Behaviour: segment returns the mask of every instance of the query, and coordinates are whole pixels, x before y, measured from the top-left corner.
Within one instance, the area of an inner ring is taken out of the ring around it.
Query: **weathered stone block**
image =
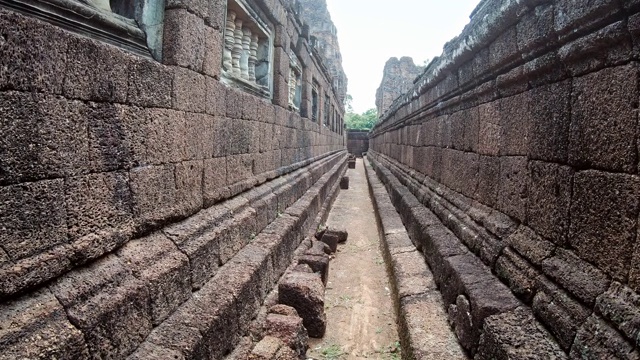
[[[543,326],[537,322],[531,311],[522,306],[512,311],[492,316],[486,319],[476,358],[481,359],[494,359],[498,360],[517,359],[531,359],[535,358],[546,359],[568,359],[566,355]]]
[[[596,303],[596,310],[599,315],[610,321],[637,347],[640,343],[640,296],[628,287],[618,282],[613,282],[607,292],[597,298]]]
[[[559,344],[565,351],[569,351],[579,327],[584,323],[591,313],[591,310],[585,307],[563,290],[550,281],[544,276],[540,276],[537,280],[537,292],[533,300],[532,308],[534,313],[540,321],[544,323],[556,338]]]
[[[220,244],[220,252],[221,264],[225,263],[233,257],[240,250],[254,239],[257,235],[255,232],[255,210],[251,208],[247,208],[237,215],[223,223],[221,227],[227,228],[225,232],[222,228],[220,236],[223,236],[219,242]]]
[[[175,165],[176,202],[176,206],[180,209],[181,216],[187,216],[195,213],[203,207],[203,161],[189,161],[181,163]]]
[[[179,8],[165,10],[164,18],[163,55],[163,63],[169,65],[176,65],[196,71],[201,72],[205,55],[206,38],[205,25],[203,20],[194,14],[185,9]]]
[[[128,173],[124,172],[96,174],[68,179],[65,184],[65,202],[67,210],[67,217],[68,235],[72,240],[90,234],[98,234],[109,238],[111,232],[123,231],[131,233],[133,225],[132,218],[132,199],[130,191]],[[112,250],[122,243],[116,243],[108,248]]]
[[[576,174],[574,179],[570,226],[569,241],[581,258],[594,263],[601,269],[617,280],[624,281],[628,275],[630,262],[634,249],[634,244],[636,233],[635,228],[639,210],[640,180],[635,176],[620,174],[612,174],[598,171],[588,170]]]
[[[90,103],[85,108],[84,116],[86,116],[88,127],[89,146],[88,151],[90,169],[95,172],[99,172],[128,169],[141,163],[145,153],[144,145],[145,141],[142,131],[147,120],[145,111],[140,108],[108,104]]]
[[[148,107],[170,108],[172,105],[171,91],[172,93],[172,80],[173,76],[170,69],[154,61],[140,58],[138,59],[132,59],[128,75],[128,89],[127,102],[137,106]]]
[[[224,29],[225,25],[226,14],[224,10],[226,9],[227,3],[225,0],[211,0],[206,2],[208,9],[205,19],[205,23],[209,26],[213,27],[215,30],[219,30]]]
[[[331,254],[331,250],[329,246],[325,243],[320,241],[312,240],[311,242],[311,246],[307,251],[308,254],[318,255],[322,255],[324,254],[329,255]],[[325,231],[324,229],[322,232],[316,233],[315,237],[316,239],[321,238]],[[318,235],[318,234],[323,234],[319,236]]]
[[[552,256],[555,249],[554,244],[542,238],[531,229],[523,225],[517,227],[519,228],[504,241],[519,254],[524,257],[533,264],[540,266],[544,260]]]
[[[208,159],[213,157],[213,152],[212,139],[215,139],[214,119],[211,115],[192,113],[187,112],[185,115],[185,137],[181,142],[185,145],[184,152],[184,160],[199,160]]]
[[[0,28],[4,29],[2,46],[0,50],[0,87],[25,91],[39,91],[57,94],[62,94],[65,76],[59,76],[65,73],[67,65],[68,44],[72,41],[73,35],[55,26],[44,23],[34,18],[22,15],[16,12],[2,11],[0,15]]]
[[[303,319],[303,323],[310,337],[319,338],[323,337],[326,329],[326,316],[324,312],[324,288],[321,280],[319,276],[315,274],[299,273],[291,273],[282,279],[278,287],[278,302],[293,307]]]
[[[479,117],[478,152],[483,155],[498,155],[500,146],[500,117],[499,102],[494,102],[483,104],[478,107]]]
[[[17,262],[17,265],[8,261],[8,255],[6,261],[0,264],[0,297],[5,298],[27,289],[32,288],[63,274],[73,268],[72,261],[77,253],[71,246],[65,245],[59,245],[28,258],[23,259]]]
[[[204,113],[207,107],[206,101],[207,99],[207,86],[206,77],[194,71],[179,67],[175,67],[174,72],[172,98],[172,107],[175,109],[194,112]]]
[[[392,255],[391,264],[393,271],[393,275],[395,278],[395,287],[397,291],[397,297],[400,299],[409,296],[422,294],[436,289],[436,284],[432,274],[426,264],[424,257],[419,252],[415,251]]]
[[[0,157],[0,183],[7,184],[22,181],[78,175],[88,172],[88,127],[84,111],[84,103],[32,93],[3,92],[0,96],[0,131],[3,135],[0,139],[0,148],[4,149]]]
[[[207,89],[206,98],[206,111],[209,115],[218,116],[226,116],[226,87],[221,83],[214,78],[210,77],[206,77],[206,85]]]
[[[400,318],[399,327],[406,337],[401,339],[403,354],[410,354],[417,359],[463,359],[467,357],[447,322],[442,299],[435,290],[424,294],[406,297],[400,301]]]
[[[240,181],[248,179],[253,176],[253,156],[250,154],[244,154],[240,155],[234,155],[226,157],[227,169],[227,184],[233,184]]]
[[[500,182],[498,192],[497,205],[498,209],[510,216],[522,221],[526,219],[526,207],[528,195],[529,172],[527,165],[527,157],[513,156],[515,157],[502,157],[500,160]]]
[[[228,241],[228,229],[220,224],[226,217],[221,214],[224,209],[208,209],[203,212],[184,221],[164,229],[164,234],[171,239],[182,252],[189,257],[189,262],[191,282],[193,289],[199,289],[203,287],[206,282],[216,274],[220,261],[220,242],[224,241]]]
[[[47,180],[38,182],[4,187],[0,187],[0,216],[2,220],[2,226],[0,230],[0,243],[11,259],[15,261],[20,259],[38,254],[59,244],[67,243],[67,214],[64,199],[64,189],[62,180]]]
[[[514,26],[505,30],[501,34],[489,47],[489,65],[492,70],[508,65],[519,59],[519,55],[517,43],[516,27]]]
[[[119,250],[118,254],[135,277],[147,284],[151,301],[151,316],[154,325],[158,325],[171,314],[174,310],[191,296],[191,289],[189,259],[164,235],[157,233],[150,236],[129,242]]]
[[[438,226],[427,227],[425,241],[421,247],[425,257],[434,275],[439,286],[443,286],[445,274],[444,263],[448,257],[464,254],[468,252],[467,248],[443,225]]]
[[[166,4],[166,9],[185,9],[201,18],[206,18],[209,14],[211,7],[206,0],[184,1],[186,0],[168,0]]]
[[[133,169],[130,173],[130,184],[133,201],[133,213],[139,224],[145,227],[153,227],[177,215],[174,208],[176,191],[175,184],[175,171],[174,166],[170,165],[164,166],[151,166]]]
[[[554,28],[561,40],[578,36],[600,25],[619,11],[618,3],[612,0],[602,0],[594,2],[583,0],[576,2],[572,0],[562,0],[557,2],[554,7]]]
[[[311,254],[310,255],[308,251],[307,254],[300,256],[298,260],[299,264],[304,264],[309,266],[313,272],[320,274],[323,284],[326,286],[328,280],[329,270],[329,256],[323,253],[323,254],[318,255],[315,253]]]
[[[572,165],[583,168],[592,167],[619,172],[635,173],[637,167],[637,151],[634,140],[637,130],[637,116],[634,107],[638,100],[637,82],[637,69],[634,64],[609,68],[574,79],[572,95],[570,137],[569,160]]]
[[[90,353],[97,357],[112,358],[124,357],[133,352],[151,331],[152,327],[149,292],[143,283],[132,276],[115,255],[109,255],[84,268],[77,269],[56,280],[50,287],[52,292],[65,308],[71,321],[83,332]]]
[[[95,40],[83,37],[73,37],[69,42],[68,52],[66,58],[66,70],[64,76],[64,97],[86,100],[123,103],[127,101],[128,85],[128,69],[133,57],[116,47],[106,45]]]
[[[483,203],[489,206],[495,205],[499,183],[500,169],[500,160],[498,157],[488,156],[479,156],[478,161],[478,185],[475,197]]]
[[[340,187],[342,190],[346,190],[349,189],[349,177],[347,176],[345,176],[341,178],[340,183]]]
[[[147,109],[146,114],[146,123],[141,131],[144,135],[145,139],[144,143],[146,152],[143,158],[145,164],[151,164],[156,165],[182,161],[186,160],[187,138],[186,134],[187,130],[186,121],[184,112],[165,109]]]
[[[573,76],[581,75],[598,70],[605,67],[619,65],[623,64],[631,60],[633,49],[632,42],[628,32],[626,21],[620,21],[603,28],[596,32],[591,33],[572,42],[565,45],[558,50],[558,55],[567,68],[569,73]]]
[[[553,257],[547,259],[542,262],[542,269],[544,273],[555,280],[572,294],[587,304],[591,306],[595,303],[595,298],[606,291],[610,283],[608,277],[600,270],[585,262],[569,251],[565,250],[561,248],[557,248]]]
[[[294,351],[299,359],[305,357],[308,346],[308,336],[307,331],[303,324],[303,319],[298,316],[297,313],[294,315],[284,315],[271,313],[266,316],[265,331],[266,336],[271,336],[280,339],[287,346]],[[295,309],[291,308],[294,311],[295,313]]]
[[[529,153],[531,158],[557,162],[565,162],[567,158],[569,139],[569,133],[570,111],[569,113],[571,85],[569,81],[539,87],[534,89],[529,92],[531,98],[530,107],[531,117],[530,115]]]
[[[554,17],[553,6],[549,4],[537,6],[532,10],[526,13],[517,25],[517,42],[519,51],[527,58],[533,57],[537,53],[542,51],[554,45],[557,41],[557,37],[554,31]]]
[[[527,218],[530,226],[543,236],[559,245],[566,245],[569,223],[569,213],[572,190],[572,184],[574,172],[572,168],[555,164],[535,161],[530,161],[529,166],[531,176],[528,191]]]
[[[214,117],[213,122],[213,128],[215,139],[218,140],[213,142],[213,157],[225,157],[230,147],[229,143],[231,140],[231,120],[223,117]]]
[[[444,259],[444,274],[443,281],[439,284],[445,304],[451,304],[455,302],[459,295],[465,295],[469,302],[471,310],[470,314],[472,327],[467,333],[463,346],[473,353],[477,347],[481,331],[481,327],[487,317],[515,309],[520,303],[504,284],[491,275],[491,271],[481,263],[479,259],[472,255],[458,255]]]
[[[500,155],[509,155],[514,156],[519,155],[526,156],[529,152],[528,143],[530,124],[530,107],[529,109],[530,98],[529,92],[523,93],[499,100],[500,112],[500,147],[499,151]]]
[[[570,357],[574,359],[586,359],[590,360],[611,358],[620,359],[636,359],[640,358],[640,353],[619,334],[616,330],[612,328],[604,321],[596,315],[592,315],[580,329],[579,329],[570,352]]]
[[[504,282],[508,285],[512,292],[520,299],[526,303],[531,303],[532,299],[535,294],[535,279],[540,275],[535,268],[511,249],[507,247],[496,261],[495,268],[496,275]]]
[[[339,241],[339,237],[335,234],[328,233],[324,232],[326,233],[322,236],[321,241],[325,243],[330,247],[331,251],[331,252],[335,253],[337,250],[337,246]]]
[[[251,151],[253,136],[253,131],[252,122],[244,120],[235,119],[228,122],[229,128],[229,139],[226,140],[228,145],[227,148],[227,155],[247,154]]]
[[[150,360],[159,359],[163,357],[169,357],[175,360],[186,360],[181,352],[148,342],[145,342],[139,346],[133,354],[129,355],[128,359],[133,360]]]
[[[2,343],[2,352],[0,358],[4,360],[23,358],[89,358],[89,353],[82,333],[68,321],[63,307],[49,290],[45,289],[4,303],[0,309],[0,343]]]
[[[248,360],[274,360],[279,359],[280,353],[284,348],[290,351],[293,351],[286,346],[283,341],[276,337],[270,336],[266,336],[259,341],[248,356]],[[291,355],[295,356],[295,353]]]
[[[227,172],[226,169],[226,158],[215,158],[213,159],[204,159],[203,193],[203,203],[205,207],[209,207],[220,200],[228,196],[228,190],[224,189],[227,184],[226,177]]]

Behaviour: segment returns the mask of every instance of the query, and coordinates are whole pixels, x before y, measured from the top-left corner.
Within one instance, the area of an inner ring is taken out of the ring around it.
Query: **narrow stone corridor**
[[[373,205],[368,191],[367,180],[362,160],[357,158],[356,169],[349,169],[346,175],[350,177],[350,188],[339,193],[327,221],[328,227],[345,228],[349,233],[348,242],[340,245],[335,258],[331,260],[329,279],[325,295],[325,305],[327,316],[327,330],[324,339],[311,339],[308,357],[315,359],[397,359],[401,358],[389,282],[379,244],[379,238]]]

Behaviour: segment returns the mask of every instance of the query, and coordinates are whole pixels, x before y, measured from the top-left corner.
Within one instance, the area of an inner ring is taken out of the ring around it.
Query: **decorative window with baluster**
[[[272,78],[271,73],[273,40],[271,34],[273,33],[271,24],[264,20],[265,16],[241,0],[229,0],[227,4],[226,24],[224,35],[224,44],[221,80],[227,84],[249,92],[255,95],[270,98],[272,93]]]
[[[25,14],[37,17],[71,31],[102,41],[112,44],[143,56],[152,57],[159,61],[162,57],[162,42],[165,0],[0,0],[0,5]]]
[[[289,97],[288,99],[289,109],[296,112],[300,112],[302,85],[302,68],[300,64],[300,61],[292,49],[289,55],[290,61],[289,80],[288,84],[289,88]]]
[[[313,121],[317,121],[319,117],[319,109],[320,111],[319,102],[320,86],[317,81],[313,78],[312,93],[312,119]]]

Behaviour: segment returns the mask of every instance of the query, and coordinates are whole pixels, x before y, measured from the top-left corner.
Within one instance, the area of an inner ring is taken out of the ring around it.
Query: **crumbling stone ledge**
[[[295,270],[300,264],[300,258],[304,256],[313,245],[312,240],[316,231],[320,225],[326,223],[330,211],[339,193],[339,184],[338,179],[346,173],[347,167],[346,161],[340,161],[341,167],[337,172],[331,172],[330,178],[329,182],[333,184],[329,190],[322,193],[323,202],[320,210],[310,223],[304,232],[300,231],[299,233],[307,234],[305,238],[300,244],[294,252],[293,260],[278,282],[282,281],[285,275]],[[265,336],[265,326],[270,307],[278,304],[278,286],[275,286],[266,297],[262,306],[256,318],[252,321],[251,330],[239,343],[232,353],[224,359],[228,360],[244,360],[248,359],[257,341]]]
[[[467,240],[461,241],[457,231],[453,232],[449,228],[454,223],[461,225],[454,214],[459,216],[460,212],[446,212],[447,216],[439,216],[444,207],[435,203],[433,210],[437,216],[412,194],[426,189],[417,186],[422,183],[414,180],[406,174],[399,178],[381,164],[384,159],[373,151],[371,162],[377,173],[387,189],[392,207],[399,211],[401,220],[388,225],[392,233],[402,233],[403,221],[407,228],[410,242],[423,253],[447,309],[449,320],[461,345],[478,360],[491,359],[568,358],[568,354],[561,348],[549,331],[538,320],[530,307],[520,302],[508,288],[492,272],[492,268],[482,262],[479,249],[467,249]],[[584,349],[594,348],[596,341],[607,341],[601,334],[598,340],[592,340]],[[621,349],[613,347],[610,351],[617,351]],[[450,204],[451,211],[456,208]],[[558,304],[563,305],[559,298]],[[421,194],[421,199],[427,199]]]
[[[365,170],[367,175],[370,193],[373,200],[382,246],[382,251],[390,278],[399,327],[403,357],[407,359],[467,359],[467,355],[457,341],[455,335],[447,322],[447,316],[444,304],[433,277],[422,256],[413,245],[405,228],[384,186],[377,178],[369,163],[365,160]]]

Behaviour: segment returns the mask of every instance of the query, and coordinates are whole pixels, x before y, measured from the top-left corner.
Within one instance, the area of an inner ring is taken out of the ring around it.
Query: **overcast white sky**
[[[469,16],[480,0],[326,0],[333,21],[338,29],[338,37],[343,59],[343,66],[348,78],[348,93],[352,95],[354,112],[360,113],[375,107],[375,93],[382,79],[384,64],[391,57],[411,56],[416,64],[421,64],[426,60],[441,55],[443,44],[459,34],[469,21]]]

